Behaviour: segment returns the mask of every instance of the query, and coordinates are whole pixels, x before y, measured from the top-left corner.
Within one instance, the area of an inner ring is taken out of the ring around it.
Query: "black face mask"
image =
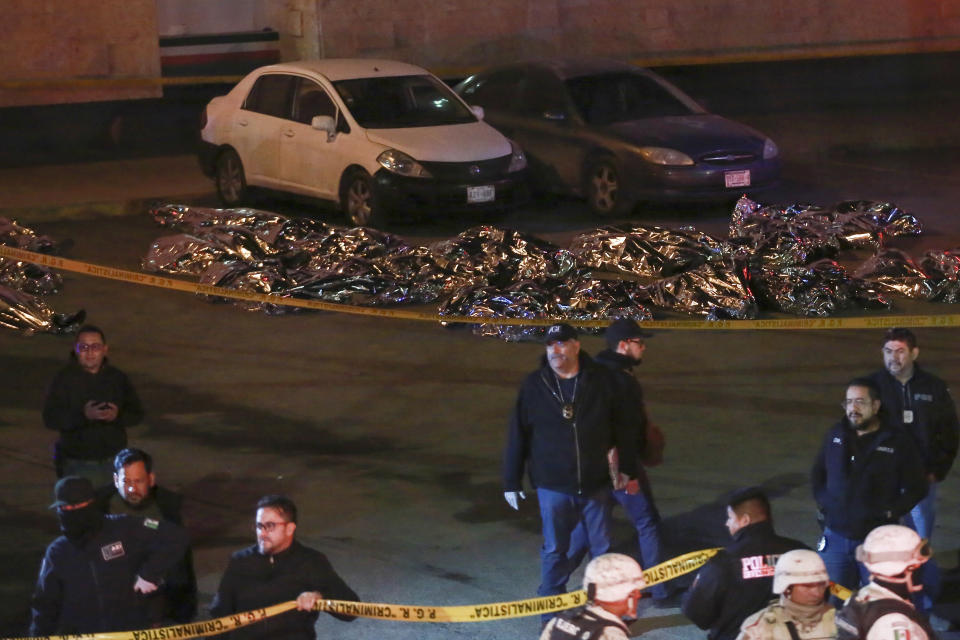
[[[73,541],[80,541],[86,536],[99,530],[103,520],[103,513],[93,505],[73,510],[58,510],[58,516],[62,533],[69,539]]]

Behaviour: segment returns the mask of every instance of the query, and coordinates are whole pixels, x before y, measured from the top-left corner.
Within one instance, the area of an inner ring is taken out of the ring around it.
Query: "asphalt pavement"
[[[172,293],[68,273],[64,290],[50,301],[59,311],[86,308],[90,318],[107,329],[115,363],[130,374],[144,399],[149,417],[130,434],[133,443],[154,453],[162,483],[185,493],[203,602],[209,602],[230,552],[253,542],[251,503],[264,492],[285,491],[301,504],[303,541],[324,550],[347,581],[368,601],[409,604],[480,604],[532,597],[538,578],[539,519],[532,499],[515,514],[502,502],[497,472],[506,418],[522,376],[536,364],[541,347],[485,339],[426,323],[324,313],[271,317]],[[667,460],[651,472],[669,555],[725,543],[722,497],[733,488],[756,483],[770,491],[779,530],[813,545],[819,534],[807,474],[822,433],[840,415],[837,406],[847,379],[880,366],[878,331],[674,331],[653,338],[640,372],[651,414],[667,434]],[[777,139],[787,161],[788,179],[776,199],[833,201],[849,197],[890,198],[930,219],[930,234],[909,246],[960,246],[960,225],[953,216],[960,191],[960,135],[954,125],[955,103],[929,100],[920,105],[848,105],[811,109],[742,110],[741,117]],[[147,202],[214,202],[211,182],[200,173],[185,132],[159,155],[136,147],[99,151],[82,160],[59,151],[37,162],[0,162],[0,214],[73,244],[69,257],[134,270],[154,237],[164,234],[144,215]],[[70,338],[0,333],[0,560],[0,635],[23,635],[29,596],[44,545],[57,533],[48,505],[53,478],[48,452],[52,436],[39,426],[43,387],[65,360]],[[418,625],[361,620],[348,625],[321,616],[320,638],[533,638],[539,626],[534,618],[471,624]],[[939,519],[932,544],[949,580],[937,613],[959,621],[956,573],[960,548],[960,481],[954,471],[941,488]],[[922,361],[957,388],[960,383],[955,329],[920,329]],[[592,224],[579,203],[560,202],[506,221],[560,234]],[[654,640],[704,638],[676,609],[658,610],[645,605],[634,630]],[[695,221],[709,229],[723,229],[727,219],[666,211],[634,214],[655,222]],[[620,516],[616,529],[617,550],[630,551],[631,530]],[[898,312],[949,312],[901,303]],[[592,353],[602,348],[601,339],[589,336],[583,346]],[[408,228],[415,235],[436,236],[437,229]],[[132,118],[126,136],[147,126]]]

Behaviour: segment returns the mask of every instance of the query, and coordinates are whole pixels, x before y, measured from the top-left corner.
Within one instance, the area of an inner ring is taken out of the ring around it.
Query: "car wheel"
[[[376,202],[373,186],[372,179],[368,173],[361,169],[356,169],[347,174],[342,186],[340,199],[341,209],[351,223],[357,226],[375,226],[382,222],[382,213],[379,206]]]
[[[612,159],[600,159],[591,163],[585,173],[585,187],[584,191],[591,211],[600,216],[607,216],[624,215],[632,209],[633,202],[629,202],[622,188],[621,176],[617,166]]]
[[[243,202],[247,197],[247,186],[242,162],[236,152],[231,149],[227,149],[219,155],[216,161],[216,167],[215,178],[218,195],[222,203],[227,206],[234,206]]]

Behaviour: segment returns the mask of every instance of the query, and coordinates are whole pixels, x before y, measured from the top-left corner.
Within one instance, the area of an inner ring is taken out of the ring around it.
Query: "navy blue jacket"
[[[928,488],[923,462],[911,437],[902,429],[881,424],[880,430],[859,437],[845,417],[827,432],[812,469],[812,482],[814,498],[824,514],[826,526],[848,538],[862,539],[876,526],[895,523],[926,495]]]
[[[890,424],[903,427],[913,438],[923,458],[927,472],[932,474],[941,482],[949,471],[957,454],[960,441],[960,427],[955,406],[945,382],[936,376],[925,371],[915,364],[913,377],[903,385],[885,369],[876,372],[870,377],[879,387],[881,394],[881,403],[887,412]],[[912,423],[903,423],[904,410],[912,410]]]
[[[100,530],[80,544],[71,541],[64,536],[59,537],[48,546],[41,567],[33,599],[30,636],[56,635],[141,629],[150,626],[146,598],[133,590],[137,575],[154,584],[160,584],[169,570],[183,557],[188,545],[188,536],[184,529],[168,522],[123,515],[106,515]]]
[[[709,629],[708,640],[733,640],[739,633],[741,625],[746,618],[768,604],[771,596],[775,564],[780,555],[791,550],[808,548],[802,542],[777,535],[770,520],[765,520],[743,527],[734,534],[732,543],[712,558],[700,569],[695,580],[683,599],[682,612],[701,629]]]
[[[637,420],[635,405],[618,393],[614,373],[594,363],[582,350],[579,355],[580,367],[572,421],[563,417],[561,404],[554,395],[556,379],[544,356],[541,368],[528,375],[522,385],[510,421],[503,465],[503,485],[505,491],[521,491],[523,472],[526,467],[533,486],[572,495],[591,495],[611,484],[607,453],[614,445],[619,449],[620,471],[632,478],[637,478]]]

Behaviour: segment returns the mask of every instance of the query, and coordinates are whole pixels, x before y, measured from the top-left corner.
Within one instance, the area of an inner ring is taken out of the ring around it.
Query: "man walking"
[[[567,558],[572,530],[582,521],[591,554],[596,558],[610,549],[610,477],[606,452],[617,446],[621,456],[621,471],[628,476],[627,492],[634,493],[638,490],[636,455],[636,410],[617,393],[610,371],[597,365],[581,349],[576,330],[565,323],[548,327],[544,340],[546,352],[539,368],[527,376],[520,390],[510,421],[503,465],[504,498],[512,508],[518,509],[518,500],[524,497],[522,481],[525,468],[537,493],[542,521],[541,578],[538,594],[544,596],[565,592],[568,579],[575,568]],[[545,623],[553,614],[544,615]]]
[[[85,325],[79,329],[68,366],[58,373],[48,388],[43,410],[44,426],[60,433],[59,440],[55,445],[55,463],[58,477],[76,475],[87,477],[96,488],[111,483],[113,472],[113,457],[127,445],[126,428],[137,424],[143,419],[143,410],[138,395],[126,375],[107,361],[109,349],[103,331],[94,325]]]
[[[814,497],[824,517],[824,530],[818,548],[832,581],[853,589],[868,580],[866,571],[855,563],[855,550],[869,532],[877,526],[895,523],[925,496],[927,488],[923,462],[911,437],[901,429],[892,427],[886,422],[880,399],[879,391],[873,381],[867,378],[858,378],[849,382],[843,404],[845,416],[827,432],[812,469],[812,483]]]
[[[610,369],[614,374],[618,396],[636,404],[636,415],[639,421],[636,427],[636,448],[640,456],[637,466],[640,491],[634,494],[627,493],[619,481],[619,453],[615,450],[611,451],[611,467],[614,480],[613,499],[621,505],[637,531],[639,557],[641,566],[652,567],[662,562],[659,525],[660,515],[655,505],[649,480],[643,464],[658,464],[662,459],[664,441],[662,433],[649,420],[643,398],[643,390],[633,374],[633,368],[641,362],[646,348],[645,339],[653,335],[646,332],[632,319],[622,318],[616,320],[606,329],[605,336],[608,348],[596,354],[596,362]],[[571,544],[568,556],[577,567],[588,549],[583,525],[576,528],[571,537]],[[664,584],[656,584],[649,589],[654,600],[662,602],[669,595]]]

